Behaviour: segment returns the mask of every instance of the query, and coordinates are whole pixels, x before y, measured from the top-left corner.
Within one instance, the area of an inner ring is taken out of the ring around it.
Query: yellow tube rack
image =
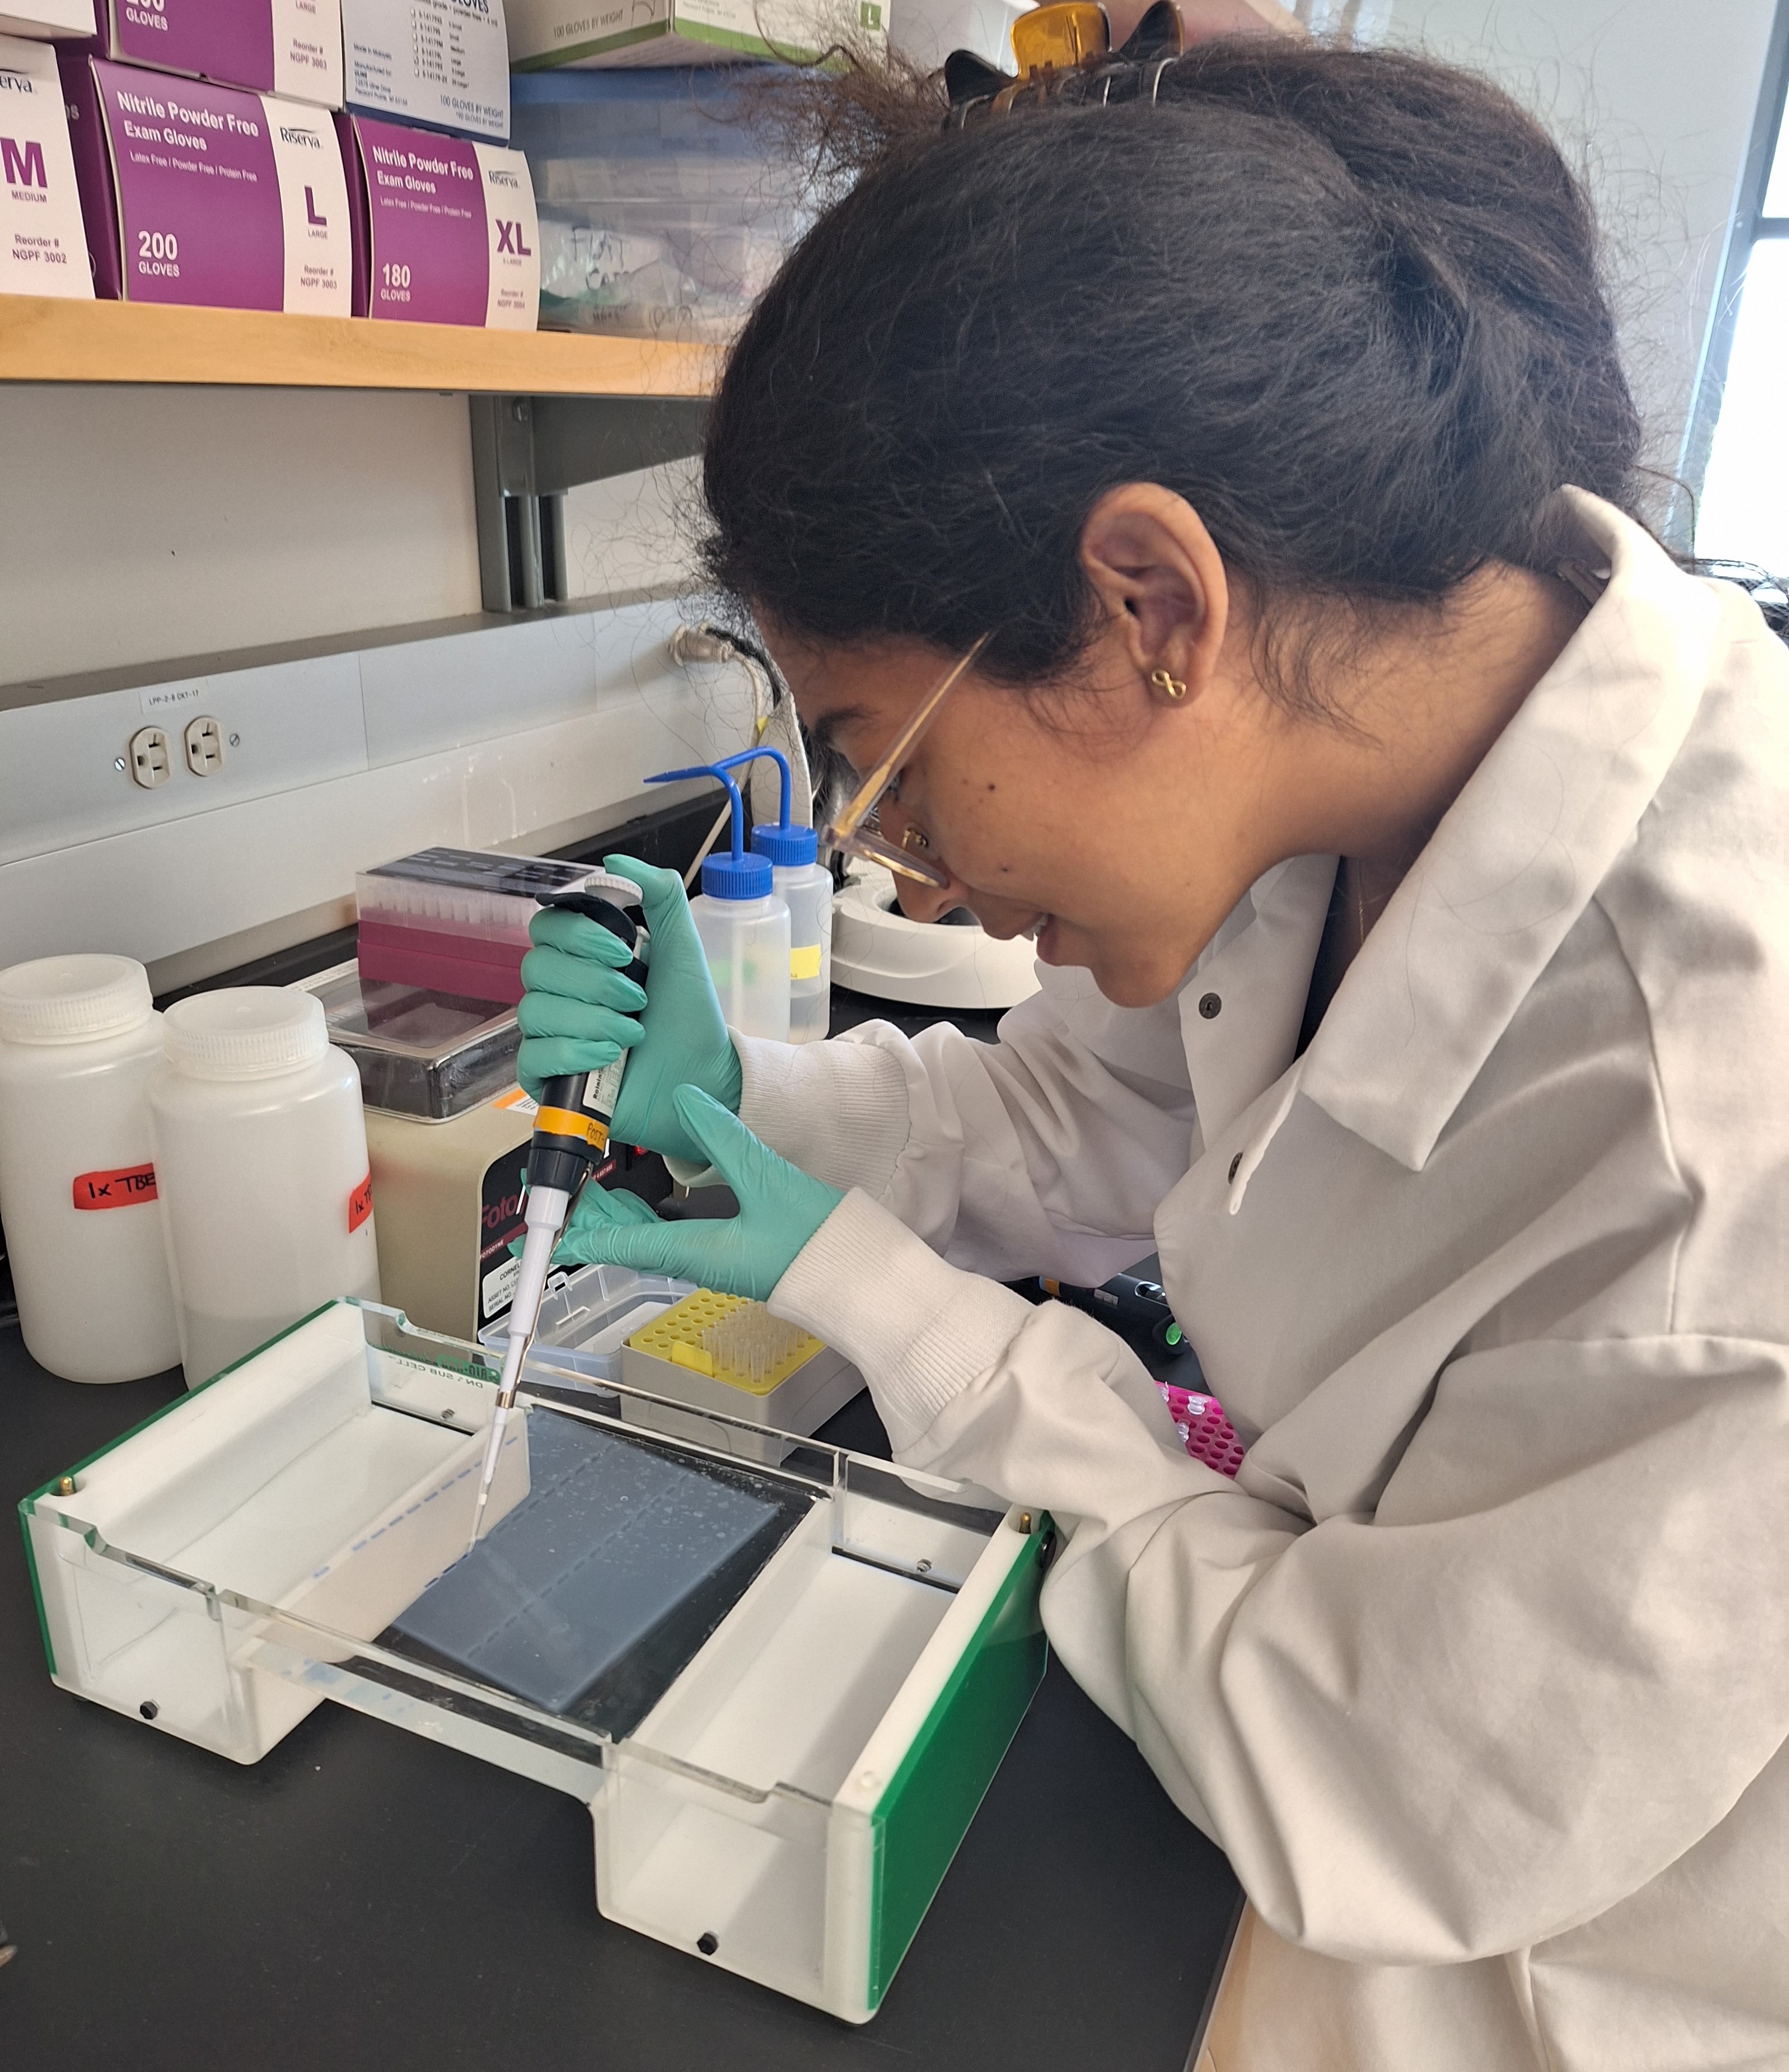
[[[792,1325],[787,1327],[795,1336],[790,1350],[758,1380],[719,1367],[702,1342],[705,1333],[734,1312],[763,1307],[749,1299],[708,1289],[698,1289],[629,1336],[626,1342],[632,1350],[704,1375],[756,1397],[768,1396],[825,1348],[820,1340]]]

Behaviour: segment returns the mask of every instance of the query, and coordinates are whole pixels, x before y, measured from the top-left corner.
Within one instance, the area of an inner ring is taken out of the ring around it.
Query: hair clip
[[[954,50],[945,60],[944,75],[949,105],[944,127],[961,130],[973,113],[995,115],[1008,113],[1022,97],[1034,94],[1040,105],[1054,96],[1084,101],[1097,84],[1100,106],[1109,105],[1114,82],[1133,75],[1137,80],[1137,92],[1125,98],[1157,102],[1162,73],[1183,53],[1184,29],[1175,0],[1154,0],[1119,51],[1111,51],[1109,19],[1097,0],[1055,0],[1017,18],[1011,29],[1017,70],[1007,74],[970,51]]]

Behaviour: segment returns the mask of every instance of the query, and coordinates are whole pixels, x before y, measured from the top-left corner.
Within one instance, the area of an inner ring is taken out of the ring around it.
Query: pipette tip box
[[[356,876],[360,976],[363,980],[387,981],[513,1006],[522,998],[521,962],[530,945],[528,927],[542,895],[574,890],[595,875],[592,865],[436,846],[360,873]]]
[[[746,1428],[760,1425],[767,1433],[809,1437],[864,1387],[861,1374],[842,1355],[800,1328],[772,1316],[763,1304],[700,1288],[627,1336],[621,1347],[621,1379],[631,1388],[738,1421],[731,1433],[734,1449],[754,1458],[780,1458],[780,1442],[771,1436],[760,1440]],[[632,1415],[664,1429],[676,1429],[660,1404],[633,1407]],[[623,1416],[629,1419],[631,1399],[623,1399]]]

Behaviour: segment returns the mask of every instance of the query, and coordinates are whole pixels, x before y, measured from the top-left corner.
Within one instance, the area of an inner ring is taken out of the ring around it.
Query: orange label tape
[[[594,1116],[557,1108],[541,1107],[536,1116],[534,1126],[537,1133],[582,1139],[599,1151],[607,1147],[609,1134],[608,1125]]]
[[[72,1182],[72,1203],[76,1211],[90,1211],[152,1202],[158,1198],[154,1166],[146,1164],[138,1167],[85,1173],[75,1177]]]

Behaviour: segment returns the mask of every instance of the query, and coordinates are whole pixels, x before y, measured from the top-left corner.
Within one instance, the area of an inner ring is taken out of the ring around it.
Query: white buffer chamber
[[[723,1420],[702,1415],[612,1383],[629,1416],[554,1402],[525,1385],[505,1434],[483,1540],[463,1560],[496,1379],[477,1347],[413,1330],[395,1311],[335,1301],[20,1507],[54,1681],[65,1688],[240,1762],[254,1762],[326,1696],[574,1794],[593,1813],[598,1906],[606,1916],[853,2022],[874,2014],[1041,1679],[1046,1657],[1037,1597],[1054,1539],[1043,1516],[981,1511],[959,1486],[802,1440],[769,1464],[732,1455]]]

